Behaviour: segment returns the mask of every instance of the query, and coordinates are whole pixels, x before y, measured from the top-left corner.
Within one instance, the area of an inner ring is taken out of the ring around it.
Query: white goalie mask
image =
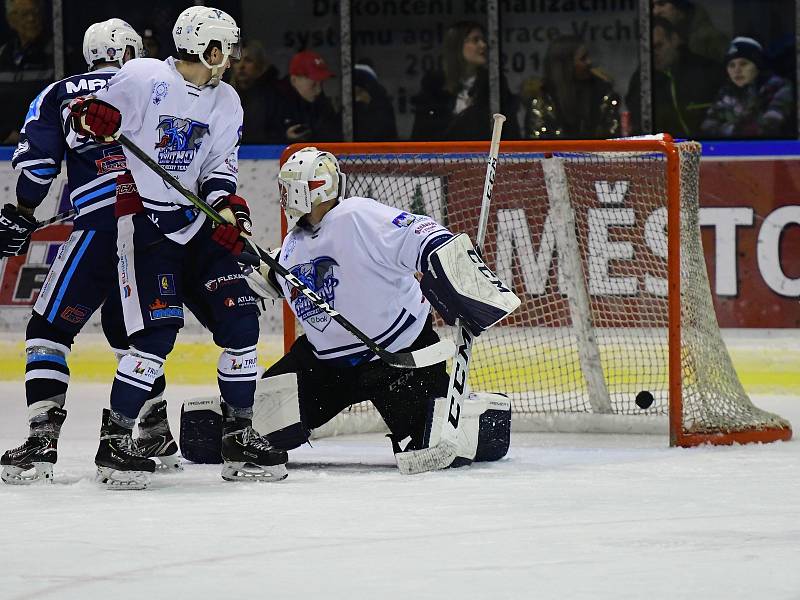
[[[141,36],[124,20],[117,18],[113,18],[106,21],[92,24],[85,32],[83,43],[83,55],[87,65],[91,68],[96,61],[115,62],[122,68],[126,48],[131,47],[133,52],[131,58],[138,58],[143,56],[144,52]]]
[[[341,172],[338,161],[333,154],[308,147],[293,153],[281,168],[278,179],[280,194],[280,201],[291,229],[301,217],[310,213],[313,207],[323,202],[339,199],[343,196],[345,187],[345,175]]]
[[[229,58],[239,59],[241,55],[240,48],[240,30],[233,18],[225,12],[215,8],[200,6],[192,6],[183,11],[177,19],[173,28],[173,38],[177,50],[198,56],[201,63],[212,71],[212,75],[209,85],[216,86],[219,82],[222,68]],[[203,55],[212,41],[220,43],[223,60],[219,65],[210,65]]]

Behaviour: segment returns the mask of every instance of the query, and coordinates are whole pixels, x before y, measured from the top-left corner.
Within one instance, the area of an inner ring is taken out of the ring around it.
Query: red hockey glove
[[[90,137],[99,143],[113,142],[121,126],[121,113],[112,105],[92,97],[77,97],[69,104],[70,112],[71,126],[78,134]]]
[[[230,224],[219,224],[214,227],[211,237],[211,239],[230,253],[235,256],[240,256],[244,247],[244,243],[240,236],[241,232],[237,226]]]
[[[115,216],[118,218],[128,215],[143,212],[144,208],[134,180],[130,172],[126,172],[117,176],[116,181],[116,193]]]
[[[235,194],[230,194],[216,200],[212,205],[223,218],[230,223],[237,226],[244,237],[250,236],[252,232],[252,224],[250,216],[250,209],[245,199]]]

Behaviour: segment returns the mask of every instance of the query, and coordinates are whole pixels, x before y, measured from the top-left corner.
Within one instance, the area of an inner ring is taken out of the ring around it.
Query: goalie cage
[[[514,431],[548,431],[656,433],[669,431],[670,445],[682,446],[790,440],[790,423],[753,405],[737,376],[717,324],[702,248],[698,216],[700,143],[674,142],[665,135],[647,138],[598,141],[502,142],[484,251],[486,262],[524,300],[518,311],[476,339],[468,382],[472,390],[507,393],[512,399]],[[347,178],[347,195],[371,197],[411,213],[429,215],[452,230],[476,237],[489,141],[452,143],[336,143],[315,145],[336,155]],[[316,436],[386,430],[376,410],[363,402],[315,432]],[[287,351],[298,332],[293,313],[284,302],[284,343]],[[634,402],[638,392],[652,393],[653,405],[643,410]],[[453,336],[455,332],[438,321],[440,335]],[[284,150],[283,162],[304,143]]]

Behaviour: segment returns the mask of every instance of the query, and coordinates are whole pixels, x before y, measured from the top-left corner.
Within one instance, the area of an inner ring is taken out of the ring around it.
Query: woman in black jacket
[[[489,100],[487,57],[488,48],[482,26],[476,22],[464,21],[452,26],[445,32],[443,54],[443,71],[428,72],[423,76],[420,93],[411,100],[415,106],[415,118],[412,133],[412,140],[476,140],[491,138],[492,121]],[[501,78],[501,105],[509,118],[504,127],[504,138],[511,139],[520,137],[516,120],[516,103],[505,82]]]

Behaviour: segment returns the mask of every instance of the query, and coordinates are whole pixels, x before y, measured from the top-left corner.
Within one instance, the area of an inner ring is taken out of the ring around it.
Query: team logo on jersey
[[[118,172],[126,170],[127,166],[125,157],[122,153],[120,147],[116,146],[117,147],[103,149],[103,157],[99,159],[95,160],[98,175],[103,175],[112,172]]]
[[[152,95],[152,101],[155,106],[159,105],[163,99],[167,96],[169,87],[169,83],[162,81],[153,84]]]
[[[202,139],[209,131],[209,125],[193,120],[161,114],[158,128],[159,140],[155,147],[158,151],[158,163],[169,171],[183,172],[187,170],[202,143]]]
[[[323,256],[293,267],[289,270],[333,308],[335,301],[335,289],[339,283],[334,267],[339,267],[338,263],[332,257]],[[323,331],[327,327],[331,320],[330,316],[316,306],[294,287],[290,296],[290,301],[293,305],[296,314],[299,319],[319,331]]]
[[[406,212],[402,212],[394,218],[392,222],[397,228],[407,227],[413,223],[416,219],[415,216]]]

